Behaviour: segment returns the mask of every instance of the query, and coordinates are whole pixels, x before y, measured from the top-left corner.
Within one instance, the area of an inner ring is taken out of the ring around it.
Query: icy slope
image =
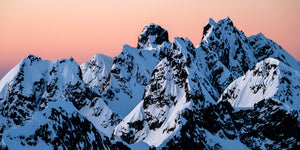
[[[103,132],[106,136],[110,137],[115,127],[121,120],[121,119],[119,116],[119,115],[112,111],[102,99],[98,97],[94,97],[92,100],[81,109],[80,108],[80,113],[88,119],[95,127],[97,129],[101,132]]]
[[[151,146],[160,147],[168,147],[170,143],[173,139],[179,139],[183,137],[182,132],[188,129],[186,128],[194,123],[191,115],[196,115],[208,106],[215,105],[216,103],[212,97],[214,91],[212,86],[205,80],[197,66],[195,57],[196,55],[195,48],[193,47],[188,39],[176,38],[175,37],[173,46],[168,52],[166,57],[157,65],[152,74],[150,81],[145,90],[142,102],[137,105],[130,114],[125,117],[122,121],[115,129],[113,138],[115,139],[120,138],[130,144],[136,143],[143,141]],[[199,129],[199,132],[193,133],[196,136],[209,136],[213,139],[219,139],[219,142],[203,142],[202,145],[194,146],[199,148],[203,146],[212,147],[217,144],[226,149],[226,143],[234,142],[237,144],[237,148],[247,148],[237,138],[236,136],[228,138],[225,136],[222,137],[214,132],[202,123],[201,126],[206,127],[200,130],[198,126],[193,127],[192,132]],[[234,127],[231,126],[231,132],[235,133]],[[226,128],[219,125],[219,129]],[[231,135],[227,131],[221,131]],[[186,146],[188,142],[182,144]],[[206,82],[206,86],[202,84]]]
[[[169,36],[160,37],[168,32],[157,25],[150,24],[150,28],[148,28],[149,25],[145,27],[139,38],[140,42],[141,38],[147,41],[148,40],[157,38],[160,42],[156,43],[156,46],[151,48],[151,50],[139,49],[132,47],[128,45],[124,45],[122,51],[119,55],[114,58],[110,76],[109,84],[105,88],[105,90],[102,97],[111,109],[122,117],[122,118],[126,116],[141,100],[146,86],[149,82],[152,73],[155,67],[159,62],[162,59],[166,56],[167,50],[171,48],[171,43],[169,43],[167,37]],[[152,34],[160,34],[152,39]],[[160,30],[163,30],[163,33],[160,33]],[[162,41],[159,38],[166,39]]]
[[[10,149],[75,149],[86,149],[84,148],[93,149],[101,149],[108,148],[109,144],[103,144],[105,143],[103,138],[97,130],[88,120],[78,113],[77,109],[73,105],[72,103],[61,100],[54,102],[50,102],[48,107],[42,111],[38,111],[34,116],[31,121],[24,126],[20,126],[14,127],[9,129],[4,132],[2,142]]]
[[[81,65],[80,66],[82,73],[83,81],[93,90],[98,94],[102,93],[105,89],[104,89],[108,83],[109,81],[109,71],[110,71],[112,66],[113,60],[111,57],[103,55],[104,54],[97,54],[93,56],[89,62],[86,62]]]
[[[53,135],[54,141],[50,142],[46,137],[30,139],[30,142],[26,141],[29,145],[46,142],[50,147],[56,145],[64,144],[68,142],[76,143],[80,136],[87,141],[91,141],[87,139],[90,135],[84,135],[86,131],[79,130],[86,123],[87,127],[94,130],[92,134],[100,135],[99,129],[107,136],[110,136],[115,125],[120,122],[119,116],[111,111],[100,97],[95,97],[93,93],[85,84],[82,79],[81,71],[78,65],[72,58],[59,60],[52,62],[42,60],[34,55],[29,55],[17,65],[0,82],[1,87],[0,96],[1,96],[0,103],[1,116],[0,129],[0,136],[2,140],[2,134],[7,134],[7,136],[15,136],[14,128],[20,128],[20,130],[28,130],[32,131],[29,137],[36,136],[40,130],[49,130],[41,127],[48,124],[56,124],[48,128]],[[21,142],[19,146],[26,146],[23,148],[28,148],[24,142],[16,140],[25,136],[16,136],[15,140],[5,139],[6,144],[11,146],[18,145],[17,143]],[[69,130],[75,132],[70,139],[59,139],[61,134],[68,136],[72,133],[65,133],[65,130]],[[40,127],[33,128],[31,126],[30,122],[40,122]],[[62,115],[62,120],[58,121],[50,117],[56,118],[55,115]],[[40,115],[44,112],[51,112],[50,116]],[[93,139],[98,140],[100,148],[101,139],[94,137]],[[55,108],[49,106],[55,103]],[[70,106],[73,111],[67,111]],[[78,122],[78,117],[84,122]],[[44,124],[43,120],[48,120],[47,123]],[[60,127],[65,129],[64,130],[56,129]],[[89,144],[78,146],[85,147]],[[75,118],[70,117],[72,113]],[[54,145],[55,141],[60,142]],[[74,125],[79,127],[74,129]],[[55,110],[59,111],[53,114]],[[66,121],[68,124],[64,124]]]
[[[167,57],[162,60],[156,67],[153,72],[150,81],[145,90],[142,102],[135,107],[131,113],[125,117],[123,121],[117,126],[114,132],[115,136],[120,137],[125,141],[131,144],[140,141],[144,141],[150,145],[159,146],[164,140],[170,136],[170,134],[177,130],[180,123],[180,114],[183,109],[189,106],[189,103],[186,98],[188,90],[188,85],[186,80],[188,73],[185,67],[185,61],[181,52],[173,49],[168,51]]]
[[[267,58],[256,65],[253,69],[249,71],[243,76],[232,82],[224,92],[221,97],[220,101],[226,100],[230,102],[233,107],[253,107],[255,103],[256,103],[262,100],[272,98],[285,105],[283,106],[289,109],[298,110],[300,109],[300,73],[281,62],[275,59],[271,58]]]
[[[22,124],[31,117],[34,111],[38,110],[42,110],[47,106],[49,101],[53,101],[60,99],[68,100],[71,102],[79,109],[86,103],[85,97],[87,96],[85,94],[86,90],[84,84],[80,79],[80,70],[78,65],[72,58],[68,59],[59,60],[54,62],[44,61],[32,55],[30,55],[19,63],[13,70],[18,70],[18,72],[10,72],[7,76],[11,76],[10,80],[6,80],[5,81],[6,77],[1,81],[2,88],[0,94],[1,99],[0,106],[1,114],[6,117],[11,118],[13,122],[11,123],[18,125]]]

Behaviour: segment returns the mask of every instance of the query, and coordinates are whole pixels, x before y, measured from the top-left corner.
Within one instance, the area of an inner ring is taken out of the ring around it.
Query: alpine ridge
[[[0,80],[0,149],[134,149],[231,149],[300,149],[300,63],[273,41],[267,38],[261,33],[248,37],[241,31],[236,28],[231,18],[227,17],[217,22],[210,18],[204,27],[202,41],[196,46],[187,38],[177,37],[170,43],[167,30],[156,24],[152,23],[145,26],[138,38],[137,48],[125,44],[120,54],[113,58],[100,54],[94,55],[88,62],[78,65],[73,58],[59,60],[51,62],[29,54]]]

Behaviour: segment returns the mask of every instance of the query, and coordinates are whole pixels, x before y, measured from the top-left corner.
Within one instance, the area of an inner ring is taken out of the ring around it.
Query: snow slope
[[[128,45],[124,45],[122,51],[119,55],[114,58],[110,76],[109,83],[105,89],[102,96],[105,101],[111,109],[115,112],[122,118],[123,118],[141,101],[145,88],[149,81],[152,73],[155,67],[159,62],[162,59],[166,56],[167,50],[171,48],[171,43],[167,41],[168,35],[167,31],[161,28],[159,25],[150,24],[145,27],[143,31],[139,37],[139,45],[137,49]],[[152,35],[158,35],[154,37],[159,41],[155,46],[150,49],[146,48],[148,43],[144,41],[154,40]]]
[[[50,102],[47,108],[42,111],[37,111],[31,121],[24,126],[17,126],[9,129],[4,132],[3,137],[3,141],[9,149],[71,149],[75,148],[80,149],[84,148],[99,149],[104,149],[105,145],[100,134],[89,121],[79,114],[77,110],[72,103],[61,100],[54,102]]]
[[[233,82],[229,85],[221,96],[220,101],[227,100],[231,103],[233,107],[254,107],[254,103],[255,104],[262,100],[271,98],[276,100],[280,103],[284,104],[284,107],[289,109],[296,110],[300,110],[300,75],[298,71],[293,69],[281,62],[275,59],[271,58],[267,58],[256,65],[253,69],[249,71],[243,76],[239,78]]]
[[[38,150],[42,146],[52,147],[56,146],[64,148],[70,148],[74,146],[78,148],[87,147],[96,147],[87,143],[94,141],[98,148],[103,147],[101,137],[105,135],[110,136],[116,124],[120,121],[119,116],[111,111],[104,102],[103,100],[95,96],[92,91],[88,90],[88,86],[83,81],[81,71],[78,65],[72,58],[59,60],[52,62],[43,60],[30,54],[15,67],[0,81],[1,85],[1,98],[0,102],[1,118],[0,126],[1,130],[0,134],[3,139],[4,144],[11,148],[30,149],[35,145]],[[66,141],[74,143],[74,145],[64,145]],[[80,136],[85,142],[79,143]],[[56,120],[56,116],[61,116],[60,120]],[[65,132],[69,130],[73,132]]]
[[[207,80],[204,80],[202,72],[198,68],[196,62],[201,63],[196,60],[195,56],[197,56],[194,48],[188,39],[176,38],[175,37],[173,47],[168,51],[167,55],[156,67],[153,72],[149,83],[146,87],[142,101],[117,125],[114,131],[113,139],[117,139],[119,138],[130,144],[141,142],[141,141],[155,147],[165,147],[173,137],[179,138],[184,126],[188,126],[190,117],[184,114],[188,111],[192,111],[197,115],[198,110],[194,108],[202,109],[216,104],[215,100],[212,97],[213,94],[217,93]],[[236,141],[242,148],[247,147],[235,138],[218,137],[220,135],[212,135],[207,129],[203,129],[203,131],[207,132],[207,136],[214,136],[219,138],[221,142],[221,147],[226,148],[226,142],[228,143]],[[211,143],[205,142],[206,145],[215,145],[218,144],[213,142]],[[197,134],[202,134],[202,131]]]
[[[113,61],[114,60],[110,57],[102,54],[97,54],[93,56],[89,62],[86,62],[81,65],[80,66],[82,73],[83,81],[93,90],[98,94],[102,93],[105,89],[104,89],[108,83],[109,81],[109,73],[111,69]]]
[[[182,56],[181,52],[173,49],[168,51],[167,57],[162,60],[156,67],[153,72],[150,81],[145,90],[142,102],[137,105],[130,114],[126,116],[122,122],[117,126],[114,132],[114,136],[120,137],[125,141],[131,144],[136,142],[143,141],[152,146],[158,146],[173,133],[174,130],[178,130],[178,125],[181,123],[180,118],[180,114],[182,110],[190,105],[186,98],[186,94],[188,90],[188,85],[186,80],[188,73],[184,65],[185,61]]]

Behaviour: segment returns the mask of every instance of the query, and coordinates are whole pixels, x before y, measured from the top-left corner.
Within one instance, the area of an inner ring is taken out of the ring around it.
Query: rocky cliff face
[[[164,42],[169,42],[168,34],[167,30],[164,29],[160,26],[156,24],[151,23],[147,25],[146,25],[138,38],[138,43],[137,48],[140,49],[151,49],[155,48],[159,45],[160,45]]]

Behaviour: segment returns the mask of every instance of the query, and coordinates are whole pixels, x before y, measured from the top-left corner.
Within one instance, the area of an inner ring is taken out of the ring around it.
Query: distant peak
[[[211,18],[209,18],[209,20],[207,24],[214,25],[217,23]]]
[[[218,24],[211,18],[210,17],[208,23],[204,26],[202,40],[204,39],[206,42],[206,37],[208,37],[212,31],[212,29]]]
[[[70,57],[69,59],[71,62],[74,61],[73,57]]]
[[[103,54],[95,54],[90,60],[91,63],[95,62],[99,65],[100,62],[112,62],[113,58],[112,58],[109,56],[107,56]]]
[[[113,59],[111,57],[103,54],[97,53],[99,54],[95,54],[92,58],[93,59]]]
[[[256,35],[257,37],[266,38],[263,34],[264,33],[259,32],[261,33],[259,33]]]
[[[35,61],[40,61],[41,59],[41,58],[31,54],[27,55],[21,62],[24,63],[26,62],[30,62],[30,64]]]
[[[264,36],[262,32],[260,32],[256,35],[263,36]]]
[[[227,16],[223,19],[228,20],[232,20]]]
[[[28,59],[36,59],[40,58],[32,54],[27,55],[25,58]]]
[[[219,22],[218,20],[218,24],[229,25],[229,26],[233,26],[233,23],[231,19],[227,16],[228,17],[224,17],[226,18],[220,20]]]
[[[160,26],[154,23],[150,23],[145,26],[146,27],[151,27],[156,26],[154,27],[158,27]]]
[[[221,20],[225,20],[231,22],[233,21],[231,20],[230,17],[227,16],[223,19]]]
[[[192,44],[192,43],[186,36],[185,38],[181,37],[174,37],[174,43],[178,43],[179,42]]]
[[[262,34],[264,33],[259,32],[261,33],[255,34],[257,35],[253,35],[249,38],[259,39],[261,40],[265,40],[269,39],[267,38]]]
[[[162,27],[158,25],[153,23],[150,23],[145,26],[138,39],[138,43],[137,48],[140,49],[149,49],[154,48],[158,45],[160,45],[164,42],[169,42],[168,35],[168,34],[167,30],[163,29]]]

